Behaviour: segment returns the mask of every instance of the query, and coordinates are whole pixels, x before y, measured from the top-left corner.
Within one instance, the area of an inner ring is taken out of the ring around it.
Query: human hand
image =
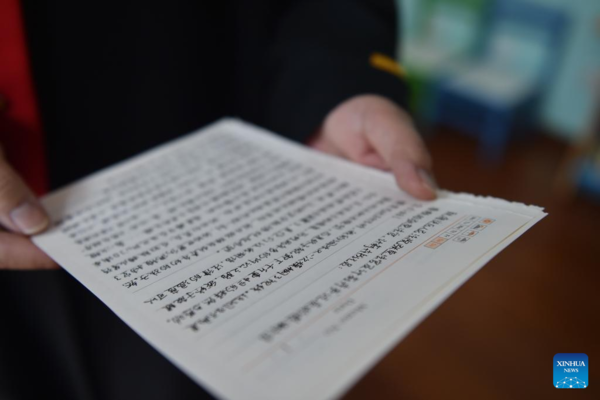
[[[309,142],[310,146],[322,151],[347,158],[355,162],[383,170],[392,171],[399,187],[415,197],[424,200],[432,200],[436,198],[436,186],[432,177],[432,160],[409,115],[393,102],[381,96],[373,95],[358,95],[342,103],[329,113],[319,131]]]
[[[49,218],[31,191],[15,171],[7,162],[0,148],[0,226],[4,229],[0,229],[0,269],[22,270],[41,269],[51,269],[58,268],[57,264],[31,242],[27,236],[41,232],[49,226]]]

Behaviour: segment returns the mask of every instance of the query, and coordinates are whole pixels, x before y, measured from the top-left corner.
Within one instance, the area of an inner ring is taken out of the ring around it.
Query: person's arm
[[[373,54],[378,53],[394,58],[397,35],[395,4],[393,0],[325,0],[321,1],[290,1],[281,12],[275,33],[276,38],[270,53],[269,64],[272,70],[266,118],[271,129],[301,140],[313,135],[309,142],[315,147],[328,152],[341,155],[359,163],[393,171],[400,187],[415,196],[424,199],[435,198],[435,188],[431,177],[431,158],[404,108],[407,94],[406,85],[398,76],[373,66],[370,61]]]

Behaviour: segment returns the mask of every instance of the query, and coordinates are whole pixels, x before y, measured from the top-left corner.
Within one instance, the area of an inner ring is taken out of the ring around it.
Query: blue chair
[[[460,71],[440,83],[436,91],[436,98],[432,119],[435,124],[442,124],[466,132],[479,138],[481,154],[489,161],[496,162],[502,158],[511,135],[524,125],[530,126],[537,113],[539,104],[551,82],[560,62],[561,52],[567,25],[567,17],[563,11],[523,0],[496,0],[482,52],[475,61],[463,65]]]

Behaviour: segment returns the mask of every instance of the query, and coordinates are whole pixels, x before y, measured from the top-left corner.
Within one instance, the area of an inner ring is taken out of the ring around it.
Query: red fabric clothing
[[[0,143],[8,160],[21,175],[38,196],[47,190],[47,178],[42,128],[36,102],[26,44],[25,35],[20,4],[19,0],[0,0],[0,94],[6,99],[6,104],[0,112]]]

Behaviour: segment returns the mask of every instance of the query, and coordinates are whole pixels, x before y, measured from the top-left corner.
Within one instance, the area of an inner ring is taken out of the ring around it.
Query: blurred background
[[[441,187],[543,206],[550,215],[499,255],[430,316],[349,393],[347,399],[381,398],[436,399],[527,399],[600,398],[600,324],[600,218],[600,0],[397,0],[402,22],[400,58],[412,90],[411,108],[433,154],[436,176]],[[566,392],[552,387],[552,364],[554,353],[587,353],[591,365],[588,389]]]
[[[441,127],[450,128],[472,136],[478,143],[479,156],[484,163],[501,165],[511,145],[519,141],[532,140],[535,133],[542,133],[568,145],[570,152],[558,174],[556,183],[566,196],[569,191],[583,191],[587,194],[600,196],[600,185],[598,160],[598,114],[600,110],[600,0],[397,0],[401,23],[399,56],[408,73],[408,80],[412,90],[411,107],[425,133],[432,134]]]

